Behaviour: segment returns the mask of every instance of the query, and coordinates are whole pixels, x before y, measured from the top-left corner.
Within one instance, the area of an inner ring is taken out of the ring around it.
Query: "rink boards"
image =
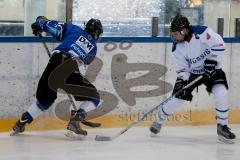
[[[97,58],[87,71],[87,76],[96,86],[100,92],[102,99],[102,107],[106,108],[101,112],[106,114],[95,121],[101,122],[103,127],[112,127],[125,126],[135,119],[138,119],[145,112],[157,105],[170,94],[176,78],[176,75],[171,56],[171,44],[169,38],[150,38],[115,38],[103,39],[101,43],[98,43],[98,53]],[[41,43],[37,40],[33,38],[29,38],[26,40],[22,39],[13,39],[1,40],[0,46],[0,84],[1,88],[0,111],[0,131],[7,131],[21,114],[35,101],[35,93],[38,81],[44,68],[48,61],[48,57]],[[209,124],[215,122],[214,102],[214,98],[207,93],[204,86],[200,86],[198,93],[193,90],[194,98],[192,102],[188,103],[175,114],[168,119],[167,124]],[[240,107],[238,100],[240,97],[238,86],[240,84],[239,75],[240,75],[239,64],[240,59],[239,54],[240,43],[238,39],[225,39],[229,42],[226,45],[227,49],[224,59],[223,69],[225,70],[229,84],[230,105],[232,109],[230,113],[230,123],[240,123],[239,113]],[[68,97],[65,94],[61,93],[54,106],[35,122],[29,129],[60,129],[65,128],[66,121],[63,117],[62,112],[67,112],[64,109],[59,111],[59,104]],[[54,48],[58,44],[50,39],[47,44],[50,49]],[[154,119],[152,115],[140,125],[145,125]]]

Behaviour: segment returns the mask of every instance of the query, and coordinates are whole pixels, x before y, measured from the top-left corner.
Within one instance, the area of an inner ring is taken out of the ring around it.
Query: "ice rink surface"
[[[100,135],[111,136],[119,132],[122,128],[110,129],[88,129],[89,135],[83,140],[71,140],[64,135],[65,131],[26,132],[22,135],[13,137],[10,137],[8,133],[0,133],[0,160],[28,160],[32,159],[37,160],[217,160],[238,160],[240,157],[240,125],[229,125],[237,136],[235,144],[225,144],[217,140],[216,131],[216,125],[208,125],[206,126],[164,126],[160,135],[156,136],[152,136],[149,132],[147,127],[134,127],[113,141],[101,142],[94,140],[96,134]]]

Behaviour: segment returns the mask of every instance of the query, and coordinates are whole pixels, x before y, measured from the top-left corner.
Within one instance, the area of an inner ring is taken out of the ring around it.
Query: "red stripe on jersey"
[[[209,33],[207,33],[207,39],[208,41],[211,37]]]

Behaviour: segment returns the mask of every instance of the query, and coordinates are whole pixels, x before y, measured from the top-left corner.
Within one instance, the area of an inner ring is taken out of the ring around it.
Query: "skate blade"
[[[157,134],[150,132],[149,136],[152,138],[155,138],[160,137],[160,134]]]
[[[15,136],[19,134],[20,133],[13,130],[11,130],[10,135],[11,136]]]
[[[218,140],[224,143],[230,144],[234,144],[235,143],[234,139],[226,139],[225,137],[218,135]]]
[[[71,139],[76,140],[84,140],[86,136],[87,135],[76,134],[75,132],[71,131],[67,131],[65,134],[65,136]]]

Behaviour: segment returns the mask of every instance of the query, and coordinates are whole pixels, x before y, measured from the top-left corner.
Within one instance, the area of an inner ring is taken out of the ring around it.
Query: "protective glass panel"
[[[51,19],[57,19],[55,20],[65,21],[66,17],[66,0],[0,0],[0,36],[32,36],[32,32],[30,26],[35,20],[37,16],[41,16],[39,15],[45,16]]]
[[[238,0],[168,0],[147,0],[149,1],[141,0],[107,0],[103,1],[97,0],[92,0],[90,4],[88,0],[73,0],[73,22],[82,26],[84,22],[93,17],[101,20],[104,26],[104,32],[103,36],[151,36],[152,22],[152,17],[158,17],[158,36],[169,36],[169,27],[171,18],[180,13],[188,17],[192,25],[207,25],[220,34],[225,37],[232,37],[236,36],[236,32],[237,26],[235,25],[239,20],[240,16],[240,1]]]

